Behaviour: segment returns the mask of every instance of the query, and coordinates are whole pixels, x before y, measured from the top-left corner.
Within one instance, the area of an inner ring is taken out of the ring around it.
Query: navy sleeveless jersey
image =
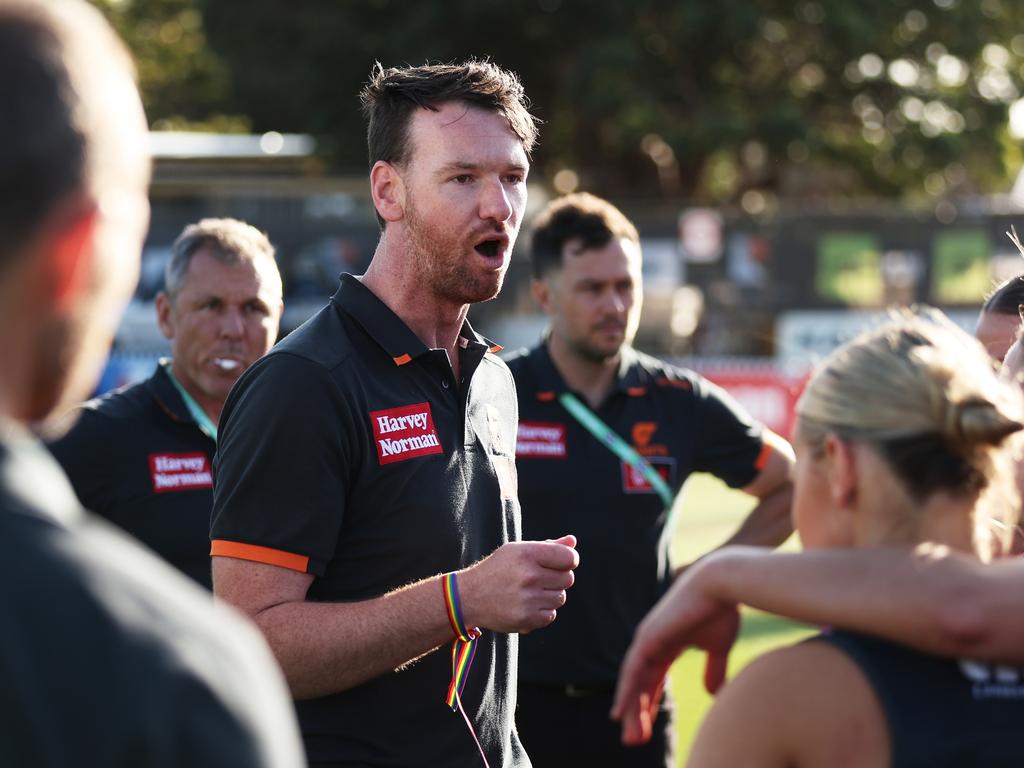
[[[850,657],[865,676],[881,704],[890,734],[893,768],[950,768],[968,766],[999,768],[1024,765],[1024,745],[1021,740],[1020,726],[1024,719],[1024,668],[932,656],[885,640],[843,631],[834,631],[813,639],[831,643]]]

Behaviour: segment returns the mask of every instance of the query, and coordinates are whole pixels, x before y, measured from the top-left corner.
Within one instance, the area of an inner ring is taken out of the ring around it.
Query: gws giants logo
[[[972,683],[972,694],[975,699],[1024,699],[1024,669],[1013,666],[991,664],[975,660],[959,659],[958,664],[961,673]]]
[[[148,456],[154,493],[212,488],[212,478],[208,458],[203,452],[191,453],[152,454]]]
[[[434,426],[429,403],[423,403],[369,413],[379,460],[382,465],[430,454],[442,453],[443,449]]]

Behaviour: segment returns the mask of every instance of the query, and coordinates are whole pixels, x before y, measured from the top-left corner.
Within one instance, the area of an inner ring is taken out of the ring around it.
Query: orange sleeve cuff
[[[263,563],[304,573],[308,573],[309,557],[267,547],[223,540],[212,540],[211,545],[210,555],[225,557]]]
[[[774,450],[770,443],[764,442],[761,449],[754,463],[755,468],[760,472],[765,468]]]

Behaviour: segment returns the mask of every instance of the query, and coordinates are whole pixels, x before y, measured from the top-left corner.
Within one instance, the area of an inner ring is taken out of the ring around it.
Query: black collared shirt
[[[149,379],[83,404],[77,421],[66,435],[48,446],[68,475],[82,505],[124,529],[206,588],[211,589],[209,553],[209,524],[212,505],[212,462],[216,447],[214,441],[199,428],[161,362]]]
[[[507,360],[515,378],[520,408],[517,462],[524,535],[527,540],[555,538],[570,533],[577,535],[580,562],[569,598],[551,626],[520,639],[520,672],[522,680],[547,684],[613,685],[635,627],[668,586],[668,572],[660,571],[657,547],[664,521],[664,504],[651,484],[594,437],[556,399],[568,389],[544,344]],[[624,351],[612,391],[594,413],[652,464],[676,493],[692,471],[710,472],[735,488],[749,483],[758,473],[763,456],[762,430],[727,393],[694,373],[667,364],[627,347]]]
[[[253,560],[314,574],[308,600],[353,601],[374,598],[408,583],[469,565],[521,534],[513,452],[517,415],[514,387],[509,370],[467,323],[461,332],[461,384],[456,386],[446,351],[428,349],[388,307],[353,276],[344,275],[332,302],[248,370],[231,393],[221,418],[212,528],[213,554]],[[443,702],[452,670],[447,646],[397,673],[383,675],[344,692],[297,703],[309,758],[355,765],[479,766],[481,759],[464,721]],[[480,641],[462,700],[493,767],[529,765],[513,728],[516,669],[516,637],[486,631]],[[440,588],[437,611],[445,611]]]

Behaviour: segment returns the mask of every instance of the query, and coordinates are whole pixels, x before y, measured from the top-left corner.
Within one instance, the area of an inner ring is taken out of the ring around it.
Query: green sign
[[[936,236],[933,244],[931,293],[933,302],[937,304],[979,304],[992,287],[992,274],[990,264],[991,244],[986,233],[980,230],[961,230],[944,232]]]
[[[879,247],[876,238],[869,234],[848,232],[825,234],[818,242],[817,254],[816,287],[819,296],[826,300],[853,306],[879,306],[883,302],[885,291],[884,281],[880,269]]]

